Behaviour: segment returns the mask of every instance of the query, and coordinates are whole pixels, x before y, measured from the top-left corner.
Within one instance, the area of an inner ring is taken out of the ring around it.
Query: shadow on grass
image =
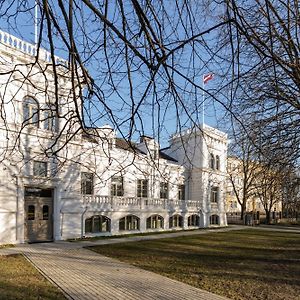
[[[300,235],[292,233],[283,233],[264,231],[243,230],[223,233],[219,232],[202,235],[163,239],[151,241],[144,241],[101,246],[89,248],[99,253],[116,258],[134,265],[169,277],[228,297],[232,299],[299,299],[300,291]]]

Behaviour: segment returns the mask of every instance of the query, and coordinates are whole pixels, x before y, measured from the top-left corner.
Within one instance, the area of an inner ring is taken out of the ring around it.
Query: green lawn
[[[19,255],[11,255],[9,256],[0,256],[0,299],[10,300],[15,299],[24,299],[28,300],[39,299],[66,299],[60,291],[43,277],[23,256]]]
[[[116,258],[147,270],[155,272],[200,288],[234,299],[300,299],[300,234],[294,233],[285,233],[256,230],[243,230],[227,232],[212,232],[207,234],[157,240],[125,243],[93,247],[91,249],[104,255]]]

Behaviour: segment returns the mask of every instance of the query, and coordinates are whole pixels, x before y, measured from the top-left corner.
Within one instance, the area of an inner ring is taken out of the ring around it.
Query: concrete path
[[[264,230],[267,228],[238,226],[232,226],[227,228],[209,230],[183,231],[172,233],[156,235],[103,240],[99,240],[94,242],[62,242],[39,244],[27,244],[19,245],[14,248],[0,250],[0,255],[19,253],[23,253],[28,260],[47,278],[61,289],[65,294],[68,299],[134,299],[138,300],[143,299],[180,299],[219,300],[226,298],[201,290],[180,282],[172,280],[157,274],[143,270],[117,260],[103,256],[81,247],[87,246],[126,242],[131,241],[150,240],[168,237],[182,236],[200,234],[206,234],[212,232],[220,232],[243,229]],[[271,228],[267,230],[282,231],[296,231],[300,232],[299,230]]]

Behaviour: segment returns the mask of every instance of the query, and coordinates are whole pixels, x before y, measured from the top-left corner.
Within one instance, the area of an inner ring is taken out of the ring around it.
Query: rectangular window
[[[82,172],[81,175],[81,194],[90,195],[94,194],[93,193],[94,178],[94,174],[92,173]]]
[[[137,197],[141,197],[146,198],[148,197],[148,180],[146,179],[141,179],[137,180]]]
[[[178,185],[178,199],[181,200],[185,200],[185,185]]]
[[[43,121],[44,125],[44,129],[46,130],[55,131],[56,133],[57,129],[57,118],[54,116],[53,115],[52,111],[48,110],[44,112],[44,119]]]
[[[162,182],[160,184],[160,198],[163,199],[168,199],[168,183]]]
[[[122,176],[116,177],[118,176],[113,176],[111,180],[111,196],[122,196],[124,195],[123,182],[123,178]]]
[[[47,162],[39,161],[34,161],[33,164],[33,174],[34,176],[43,177],[47,177]]]
[[[218,201],[219,187],[217,187],[213,186],[212,188],[211,186],[211,202],[213,203],[217,203]]]

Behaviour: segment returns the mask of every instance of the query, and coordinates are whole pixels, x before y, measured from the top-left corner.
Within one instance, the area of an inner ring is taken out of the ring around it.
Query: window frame
[[[34,160],[33,163],[33,176],[38,177],[48,177],[48,162],[44,161]],[[41,168],[41,166],[43,166],[46,168]]]
[[[199,227],[200,225],[200,216],[196,214],[191,214],[193,215],[188,216],[188,227]]]
[[[164,219],[161,215],[157,214],[156,214],[149,216],[146,220],[146,229],[163,229],[164,227]]]
[[[43,125],[43,129],[49,131],[54,132],[58,132],[58,118],[56,115],[56,111],[54,114],[54,109],[50,106],[51,107],[47,107],[43,112],[43,119],[42,121]]]
[[[185,184],[179,184],[178,187],[178,191],[177,196],[178,194],[178,200],[183,200],[187,199],[185,197]]]
[[[160,199],[168,199],[169,197],[169,186],[168,182],[160,182]]]
[[[101,215],[94,215],[89,218],[86,218],[85,221],[85,233],[93,233],[91,234],[98,233],[103,233],[110,232],[111,230],[111,219],[105,216]],[[87,231],[87,222],[90,222],[90,231]]]
[[[124,195],[124,180],[123,176],[112,176],[111,179],[111,196],[114,197],[123,197]]]
[[[213,203],[218,203],[219,201],[219,187],[217,186],[213,186],[211,187],[210,196],[210,202]]]
[[[137,179],[137,191],[136,189],[137,197],[140,198],[148,198],[148,192],[149,180],[147,179]]]
[[[214,214],[210,216],[210,225],[220,225],[220,219],[219,215],[215,214]]]
[[[169,228],[183,228],[184,222],[183,216],[180,215],[180,214],[176,214],[172,216],[169,219]]]
[[[30,125],[39,128],[40,116],[40,109],[39,102],[34,98],[30,96],[26,96],[23,100],[22,102],[23,110],[23,124],[28,125]]]
[[[216,155],[215,160],[215,166],[216,170],[220,170],[220,156],[218,155]]]
[[[132,215],[127,215],[122,218],[119,219],[119,231],[135,231],[140,230],[140,218],[136,216],[131,214]]]
[[[81,172],[81,194],[84,195],[93,195],[94,193],[94,173],[86,172]],[[86,175],[90,176],[90,181],[88,177],[84,178],[82,177],[84,176],[88,176]],[[90,187],[86,185],[89,183],[90,183]]]
[[[209,165],[211,169],[215,169],[215,158],[213,153],[210,153],[210,161]]]

